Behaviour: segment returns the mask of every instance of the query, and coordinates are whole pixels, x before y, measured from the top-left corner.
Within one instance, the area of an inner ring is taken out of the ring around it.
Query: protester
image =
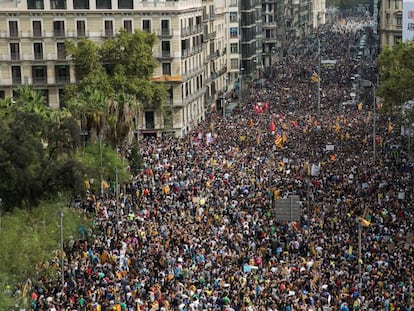
[[[32,310],[152,310],[410,310],[413,305],[413,174],[410,155],[403,148],[400,136],[388,121],[378,117],[376,127],[377,137],[373,137],[371,95],[366,93],[367,101],[359,105],[342,107],[341,103],[351,99],[351,76],[362,71],[350,58],[348,47],[358,41],[359,34],[338,25],[321,29],[322,54],[338,61],[334,68],[322,68],[321,73],[321,119],[317,120],[317,83],[311,83],[311,73],[316,70],[317,41],[313,37],[280,61],[265,84],[251,86],[248,95],[226,119],[220,113],[212,114],[188,136],[181,138],[154,138],[140,141],[144,168],[131,182],[117,206],[114,197],[95,197],[90,202],[96,213],[94,233],[87,239],[72,241],[66,249],[64,285],[42,278],[32,287]],[[297,193],[301,198],[302,216],[298,222],[280,222],[273,212],[272,201]],[[359,232],[361,236],[361,259],[358,250]],[[372,143],[374,139],[377,145],[374,160]],[[375,68],[374,62],[363,69]]]

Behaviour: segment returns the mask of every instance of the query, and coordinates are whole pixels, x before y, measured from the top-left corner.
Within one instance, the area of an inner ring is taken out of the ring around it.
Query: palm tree
[[[78,94],[79,95],[68,103],[68,107],[70,111],[80,119],[81,123],[85,125],[84,128],[90,133],[91,141],[96,142],[98,138],[103,138],[105,135],[106,124],[107,118],[106,119],[108,108],[108,100],[106,96],[101,91],[94,89],[88,88]]]
[[[43,118],[47,118],[49,111],[49,107],[45,105],[45,97],[37,90],[33,89],[33,87],[24,85],[18,88],[17,91],[17,95],[15,101],[16,106],[20,111],[24,112],[33,113]]]
[[[135,125],[137,121],[137,116],[142,108],[141,104],[137,101],[135,97],[131,95],[124,92],[118,92],[111,101],[109,106],[108,113],[109,116],[113,117],[110,129],[112,134],[112,142],[116,145],[128,140],[128,143],[130,143],[133,137],[133,132]]]

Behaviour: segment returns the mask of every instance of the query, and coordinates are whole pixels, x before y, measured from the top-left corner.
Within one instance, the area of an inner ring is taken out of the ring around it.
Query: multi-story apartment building
[[[206,87],[205,100],[206,107],[209,109],[214,109],[217,98],[224,95],[228,88],[227,65],[227,49],[229,33],[228,32],[228,11],[227,2],[223,0],[219,0],[215,1],[211,0],[203,0],[204,44],[205,83]]]
[[[312,3],[311,19],[311,23],[313,28],[317,28],[321,25],[325,24],[326,20],[326,0],[313,0]]]
[[[285,56],[290,43],[307,35],[320,25],[325,23],[326,5],[326,0],[262,0],[263,36],[263,66],[268,69],[270,65],[275,63],[279,58]]]
[[[239,0],[229,0],[228,21],[228,35],[228,51],[227,55],[228,59],[227,61],[228,67],[228,79],[229,83],[238,79],[240,72],[240,58],[241,52],[239,35],[240,37],[240,29],[239,24],[240,20],[239,7]]]
[[[402,13],[402,0],[381,0],[380,9],[380,43],[381,47],[388,46],[392,46],[398,43],[402,38],[402,24],[403,20]]]
[[[284,35],[285,31],[285,26],[283,14],[284,12],[284,0],[262,0],[262,18],[263,22],[262,26],[263,32],[263,66],[267,68],[276,61],[276,59],[282,55],[282,47],[286,36]]]
[[[171,118],[164,118],[162,114],[151,110],[142,111],[137,127],[139,135],[144,136],[171,134],[178,136],[183,135],[196,126],[205,116],[205,94],[207,89],[209,97],[225,88],[226,57],[225,28],[225,7],[221,6],[218,15],[214,6],[214,2],[210,0],[209,17],[207,22],[202,0],[159,1],[117,0],[23,0],[19,1],[5,0],[0,3],[0,97],[12,96],[15,89],[22,84],[32,85],[45,96],[49,105],[59,108],[64,85],[76,82],[73,65],[65,55],[65,40],[77,40],[85,36],[98,43],[115,35],[123,27],[128,33],[138,29],[155,33],[158,39],[153,51],[160,64],[153,75],[154,82],[165,83],[170,87],[170,95],[167,112],[171,114]],[[208,41],[209,49],[204,49]],[[215,23],[216,15],[220,21]],[[205,31],[206,24],[209,28]]]

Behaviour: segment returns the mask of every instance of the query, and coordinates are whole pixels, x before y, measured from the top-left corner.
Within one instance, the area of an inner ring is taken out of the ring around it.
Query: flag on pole
[[[390,134],[393,130],[393,125],[390,120],[388,120],[387,127],[388,134],[389,132]]]
[[[319,77],[317,72],[315,71],[313,71],[311,77],[311,81],[315,83],[318,83],[319,81]]]
[[[359,217],[359,221],[362,222],[360,223],[366,227],[370,226],[371,222],[366,219],[362,217]]]
[[[275,144],[278,148],[282,149],[283,148],[282,143],[282,137],[279,132],[276,136],[275,140]]]
[[[287,140],[287,136],[285,131],[283,131],[282,134],[282,143],[285,143]]]

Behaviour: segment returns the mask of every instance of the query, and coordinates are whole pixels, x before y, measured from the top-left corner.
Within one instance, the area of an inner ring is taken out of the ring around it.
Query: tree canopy
[[[408,43],[401,43],[392,47],[385,47],[382,51],[378,59],[380,83],[378,94],[383,100],[383,109],[388,112],[399,113],[403,104],[409,100],[414,100],[414,45],[413,41]],[[413,122],[414,120],[409,120]]]
[[[140,110],[144,108],[161,111],[168,94],[166,87],[162,84],[150,81],[157,64],[152,54],[152,49],[156,39],[155,35],[140,30],[130,34],[122,30],[116,37],[104,41],[102,45],[98,45],[90,40],[85,38],[77,42],[66,41],[67,51],[75,63],[77,84],[65,87],[66,103],[70,110],[82,120],[86,130],[90,133],[90,139],[95,141],[100,137],[115,145],[122,143],[131,133],[134,128]]]

